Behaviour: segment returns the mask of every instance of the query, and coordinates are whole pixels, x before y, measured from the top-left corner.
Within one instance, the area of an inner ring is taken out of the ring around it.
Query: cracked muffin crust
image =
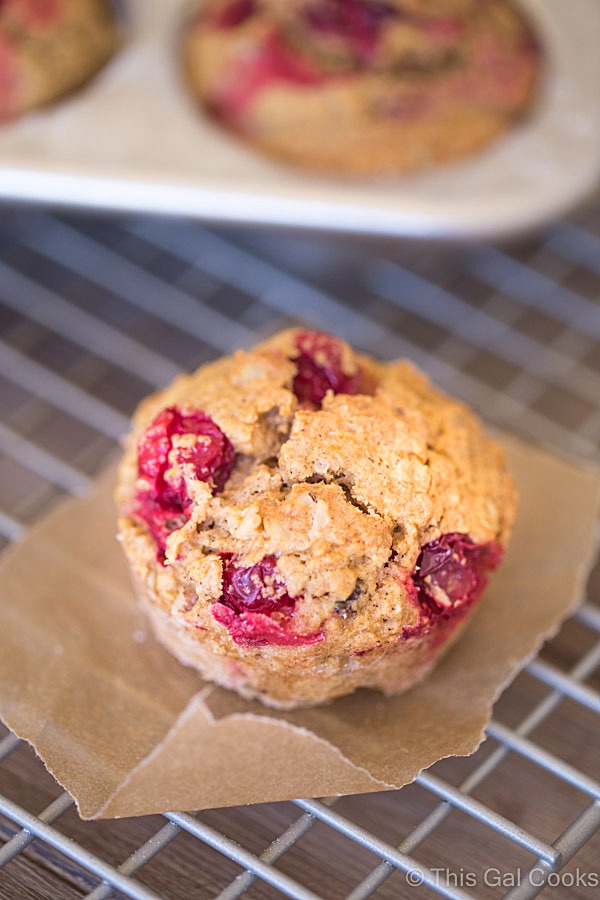
[[[500,134],[529,109],[534,100],[541,56],[531,31],[509,0],[292,0],[204,0],[185,32],[183,46],[184,67],[191,90],[218,121],[259,148],[289,162],[326,171],[360,175],[403,173],[470,154]]]
[[[109,0],[0,0],[0,121],[11,120],[30,110],[47,104],[84,84],[109,60],[117,46],[117,29],[114,15]]]
[[[176,379],[172,385],[142,402],[135,415],[118,477],[119,533],[142,602],[158,637],[182,662],[196,667],[206,678],[281,708],[322,703],[366,686],[394,694],[422,678],[464,627],[476,607],[491,570],[499,564],[513,524],[517,499],[500,449],[485,436],[477,419],[466,407],[442,394],[408,361],[382,363],[356,352],[338,338],[316,332],[291,330]]]

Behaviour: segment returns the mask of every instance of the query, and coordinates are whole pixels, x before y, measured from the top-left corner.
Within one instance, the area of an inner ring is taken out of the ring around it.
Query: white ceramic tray
[[[384,181],[343,181],[301,173],[263,158],[236,141],[199,114],[182,86],[177,61],[177,33],[190,0],[125,0],[129,25],[124,48],[106,70],[85,90],[54,107],[0,129],[0,199],[44,202],[104,209],[182,214],[204,219],[312,227],[378,234],[438,237],[488,237],[533,228],[557,216],[591,192],[600,177],[600,52],[600,3],[596,0],[520,0],[547,50],[548,70],[543,97],[532,117],[473,159],[416,176]]]

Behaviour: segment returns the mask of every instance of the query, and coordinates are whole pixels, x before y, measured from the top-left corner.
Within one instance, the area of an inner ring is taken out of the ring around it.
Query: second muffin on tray
[[[290,0],[206,0],[184,32],[184,64],[190,87],[208,111],[252,144],[287,161],[321,170],[350,174],[382,174],[403,173],[470,154],[507,129],[533,102],[540,60],[537,45],[526,23],[507,0]]]
[[[515,492],[500,449],[484,435],[477,420],[465,407],[431,387],[426,378],[407,362],[381,363],[353,351],[344,342],[317,332],[287,331],[247,352],[237,352],[178,380],[143,403],[136,414],[119,477],[120,536],[140,595],[158,638],[183,662],[196,667],[205,677],[276,707],[318,704],[366,686],[397,693],[422,678],[462,630],[476,607],[491,571],[499,564],[515,517]]]

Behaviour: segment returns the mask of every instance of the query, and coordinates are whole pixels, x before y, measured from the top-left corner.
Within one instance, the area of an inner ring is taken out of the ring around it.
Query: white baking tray
[[[87,88],[56,106],[0,129],[0,199],[73,205],[91,208],[181,214],[204,219],[310,227],[389,235],[441,237],[491,237],[535,227],[559,215],[589,193],[600,179],[600,52],[600,3],[596,0],[520,0],[546,48],[547,68],[543,96],[534,114],[487,150],[469,160],[408,178],[345,181],[305,174],[259,156],[202,116],[186,93],[179,71],[177,53],[178,33],[190,0],[126,0],[127,25],[124,46],[108,67]]]

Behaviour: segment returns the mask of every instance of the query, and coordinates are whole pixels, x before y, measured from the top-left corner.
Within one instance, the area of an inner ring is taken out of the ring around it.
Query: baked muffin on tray
[[[223,124],[260,149],[295,164],[334,173],[359,175],[402,173],[469,155],[499,135],[532,106],[541,56],[527,24],[508,0],[283,0],[204,0],[185,32],[183,52],[187,81],[205,108]]]
[[[0,0],[0,121],[11,120],[30,110],[47,104],[82,85],[106,63],[116,49],[117,41],[117,28],[110,0]]]
[[[420,68],[441,67],[458,48],[466,33],[467,15],[472,15],[477,9],[477,0],[432,0],[407,0],[403,2],[382,0],[293,0],[284,3],[280,0],[262,0],[263,5],[284,30],[293,46],[312,56],[316,62],[333,71],[365,68],[384,71],[393,67]]]
[[[139,595],[159,640],[184,663],[196,667],[206,678],[270,705],[285,708],[322,703],[364,686],[395,694],[421,679],[460,633],[475,610],[490,573],[500,562],[515,518],[515,492],[500,449],[485,436],[474,414],[430,385],[426,377],[407,361],[382,363],[358,353],[338,338],[316,332],[290,329],[253,348],[210,363],[142,402],[135,415],[118,478],[119,533]]]

